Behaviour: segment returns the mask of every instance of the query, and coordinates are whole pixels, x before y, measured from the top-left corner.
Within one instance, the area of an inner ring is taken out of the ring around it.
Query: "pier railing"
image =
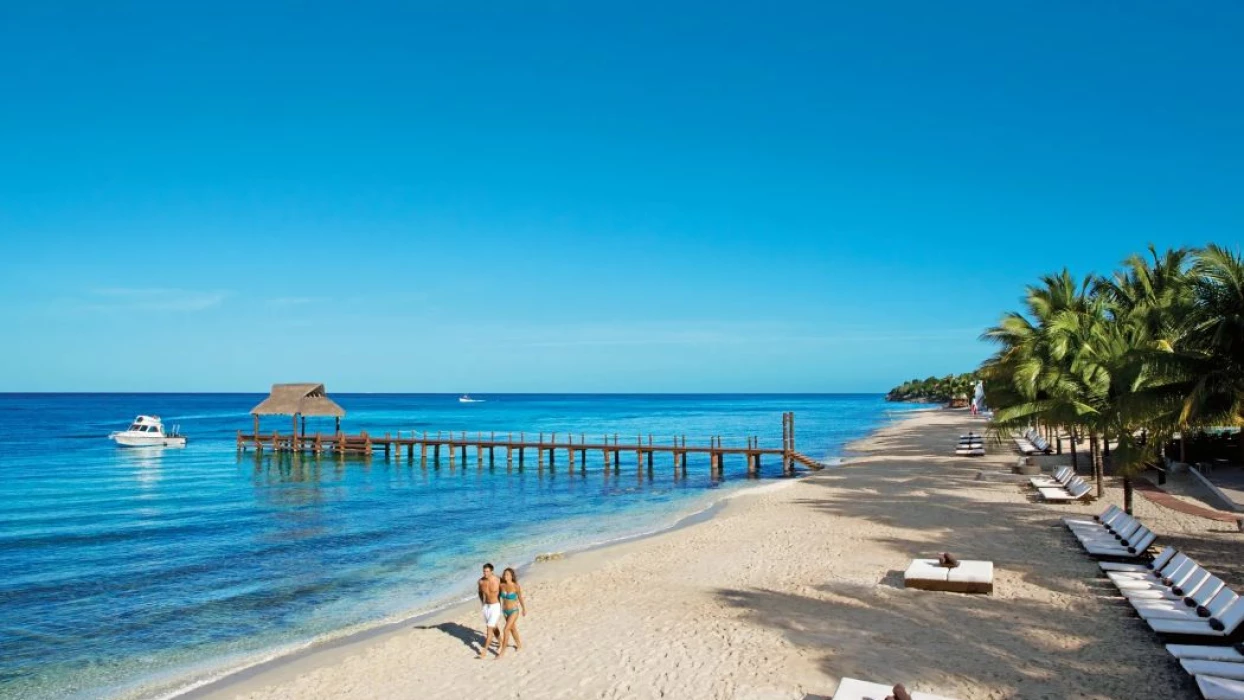
[[[793,473],[797,465],[810,469],[820,469],[823,465],[795,449],[794,413],[784,413],[781,448],[762,446],[760,436],[744,436],[741,446],[732,439],[728,446],[722,436],[709,436],[706,443],[688,443],[686,436],[659,437],[654,434],[589,436],[585,434],[506,432],[416,432],[376,435],[363,431],[354,435],[343,433],[237,433],[238,450],[286,452],[372,455],[381,452],[385,458],[415,460],[416,451],[421,466],[440,465],[444,455],[450,464],[466,465],[472,450],[478,465],[496,466],[499,451],[503,451],[506,468],[525,468],[532,457],[537,468],[556,468],[559,455],[563,455],[568,468],[585,470],[589,454],[600,453],[607,468],[620,469],[623,455],[633,455],[638,468],[653,469],[656,454],[671,456],[675,469],[686,473],[688,455],[708,455],[712,472],[720,473],[726,456],[744,456],[749,474],[758,474],[765,456],[781,457],[784,474]]]

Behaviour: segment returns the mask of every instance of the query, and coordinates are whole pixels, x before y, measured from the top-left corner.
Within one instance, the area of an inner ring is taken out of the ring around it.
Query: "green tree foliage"
[[[955,375],[948,375],[940,378],[931,376],[925,379],[912,379],[890,390],[885,397],[889,401],[919,401],[948,403],[957,398],[970,399],[973,394],[977,377],[976,373],[966,373]]]
[[[1125,260],[1121,269],[1107,277],[1090,277],[1077,281],[1066,271],[1045,277],[1025,291],[1025,311],[1008,313],[982,336],[1000,347],[978,370],[986,389],[986,403],[995,409],[994,428],[999,434],[1034,425],[1089,438],[1091,459],[1101,495],[1104,445],[1116,444],[1110,465],[1124,478],[1125,496],[1130,511],[1132,475],[1159,459],[1161,446],[1175,434],[1201,427],[1244,424],[1244,262],[1238,254],[1213,244],[1203,249],[1176,249],[1160,253],[1150,245],[1147,256],[1135,255]]]

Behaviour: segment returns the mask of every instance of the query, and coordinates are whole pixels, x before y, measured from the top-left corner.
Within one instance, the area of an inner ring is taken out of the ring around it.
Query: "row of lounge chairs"
[[[1042,475],[1030,478],[1030,484],[1036,489],[1043,500],[1053,502],[1062,502],[1092,500],[1093,496],[1091,487],[1081,478],[1077,476],[1071,467],[1060,467],[1052,476]]]
[[[960,436],[959,440],[955,453],[958,456],[985,456],[984,437],[971,432],[969,434]]]
[[[1093,518],[1064,518],[1064,522],[1091,555],[1107,560],[1099,562],[1099,567],[1152,630],[1167,642],[1166,648],[1193,677],[1205,700],[1244,700],[1244,618],[1244,600],[1222,580],[1182,553],[1168,546],[1149,559],[1148,551],[1157,535],[1115,505]]]
[[[1049,454],[1053,451],[1048,441],[1043,437],[1033,428],[1029,428],[1020,436],[1013,439],[1017,449],[1020,453],[1025,455],[1044,454]]]

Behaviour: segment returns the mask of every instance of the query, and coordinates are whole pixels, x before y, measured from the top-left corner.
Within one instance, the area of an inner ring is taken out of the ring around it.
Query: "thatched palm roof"
[[[249,412],[254,415],[300,415],[308,417],[343,417],[346,411],[326,396],[324,385],[313,383],[296,383],[292,384],[274,384],[269,397]]]

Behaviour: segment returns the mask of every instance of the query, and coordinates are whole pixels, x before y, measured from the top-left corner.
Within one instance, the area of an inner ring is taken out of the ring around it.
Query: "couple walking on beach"
[[[499,579],[495,574],[493,565],[487,562],[483,567],[482,575],[478,582],[478,591],[485,623],[485,635],[479,656],[485,658],[495,632],[498,642],[497,659],[504,656],[511,636],[516,650],[521,650],[522,646],[518,628],[518,617],[526,615],[527,607],[514,568],[506,568]]]

